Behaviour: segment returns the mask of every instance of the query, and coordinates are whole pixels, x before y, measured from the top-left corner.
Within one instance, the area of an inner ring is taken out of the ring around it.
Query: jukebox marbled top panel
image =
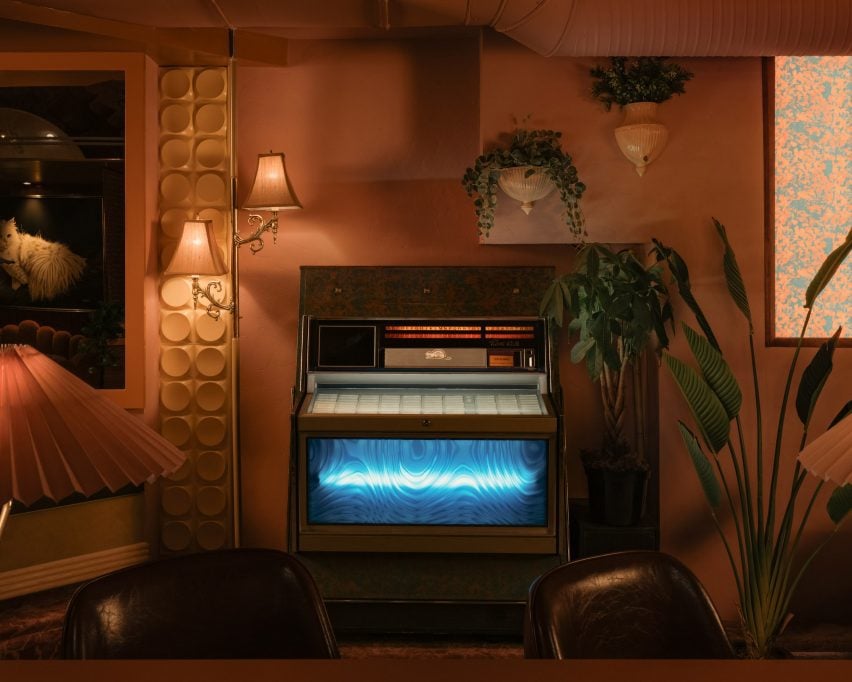
[[[317,315],[351,317],[398,317],[421,318],[471,316],[537,316],[542,295],[556,274],[554,267],[464,267],[448,266],[438,267],[382,266],[302,266],[301,271],[300,312],[304,315]]]

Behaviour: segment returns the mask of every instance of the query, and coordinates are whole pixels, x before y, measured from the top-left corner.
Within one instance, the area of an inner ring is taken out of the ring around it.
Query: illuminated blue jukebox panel
[[[547,502],[548,444],[545,439],[349,438],[307,438],[307,522],[311,524],[517,527],[547,527]]]

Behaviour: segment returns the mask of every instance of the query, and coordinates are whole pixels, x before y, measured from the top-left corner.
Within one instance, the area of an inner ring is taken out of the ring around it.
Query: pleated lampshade
[[[296,196],[286,172],[284,154],[280,153],[259,154],[254,180],[248,197],[241,208],[247,209],[277,211],[301,209],[302,205]]]
[[[129,484],[138,485],[174,471],[185,461],[186,455],[139,419],[32,347],[23,345],[1,345],[0,350],[0,504],[13,499],[29,505],[44,497],[58,502],[74,493],[91,495],[106,488],[115,491]]]
[[[227,269],[216,241],[211,220],[193,219],[185,221],[180,241],[165,271],[166,275],[220,275],[226,273]]]
[[[840,486],[852,483],[852,415],[846,417],[808,444],[798,455],[798,460],[803,467],[812,474],[825,480],[833,482]]]

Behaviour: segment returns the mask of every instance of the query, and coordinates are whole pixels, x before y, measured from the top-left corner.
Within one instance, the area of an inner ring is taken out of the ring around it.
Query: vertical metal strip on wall
[[[223,314],[218,321],[208,316],[204,308],[193,309],[190,278],[181,276],[162,276],[160,290],[160,432],[189,455],[187,463],[161,485],[160,552],[165,554],[224,548],[234,545],[233,499],[232,406],[231,315]],[[195,217],[212,220],[218,244],[228,263],[232,231],[230,116],[230,78],[227,68],[161,68],[160,75],[159,198],[160,216],[159,245],[160,271],[165,270],[181,234],[184,220]],[[220,278],[226,301],[233,294],[227,274]]]

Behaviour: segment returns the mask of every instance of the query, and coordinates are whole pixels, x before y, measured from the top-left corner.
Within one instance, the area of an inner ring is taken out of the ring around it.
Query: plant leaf
[[[827,505],[827,509],[829,516],[834,523],[838,524],[852,508],[852,484],[846,484],[835,489],[829,499]]]
[[[686,400],[698,424],[704,438],[713,453],[717,453],[728,441],[730,423],[725,409],[711,388],[692,368],[668,353],[664,353],[663,357],[668,367]]]
[[[796,410],[800,420],[805,426],[809,423],[813,410],[821,392],[833,368],[833,354],[841,331],[839,327],[832,337],[821,345],[801,376],[796,398]]]
[[[579,363],[585,357],[589,350],[595,346],[595,338],[589,337],[584,340],[582,340],[575,344],[571,349],[571,361],[574,363]]]
[[[753,333],[753,325],[747,293],[734,252],[727,238],[725,227],[717,219],[712,218],[725,248],[723,259],[724,270],[728,289],[735,303],[747,319],[750,333]]]
[[[669,269],[678,287],[681,297],[693,313],[699,325],[712,346],[718,350],[719,345],[706,317],[692,292],[688,268],[685,262],[676,250],[665,245],[657,239],[653,239],[657,260],[666,260]]]
[[[541,300],[539,308],[539,315],[543,317],[552,318],[553,316],[550,310],[555,288],[559,285],[558,280],[554,279],[546,290]]]
[[[832,279],[835,273],[852,249],[852,229],[846,236],[845,242],[831,252],[821,266],[806,290],[805,302],[804,307],[811,308],[817,297]]]
[[[720,488],[711,464],[703,452],[694,434],[682,421],[677,420],[682,437],[692,461],[706,498],[712,508],[718,508],[721,497]]]
[[[715,393],[724,408],[729,419],[736,417],[740,410],[742,402],[742,395],[741,390],[736,379],[719,351],[712,346],[708,340],[686,324],[682,323],[686,338],[691,350],[701,369],[704,378]]]
[[[833,427],[851,413],[852,413],[852,401],[848,401],[835,417],[830,424],[828,428],[832,428]]]
[[[564,303],[563,290],[560,284],[554,287],[551,308],[553,314],[553,318],[558,327],[562,327],[564,316]]]

